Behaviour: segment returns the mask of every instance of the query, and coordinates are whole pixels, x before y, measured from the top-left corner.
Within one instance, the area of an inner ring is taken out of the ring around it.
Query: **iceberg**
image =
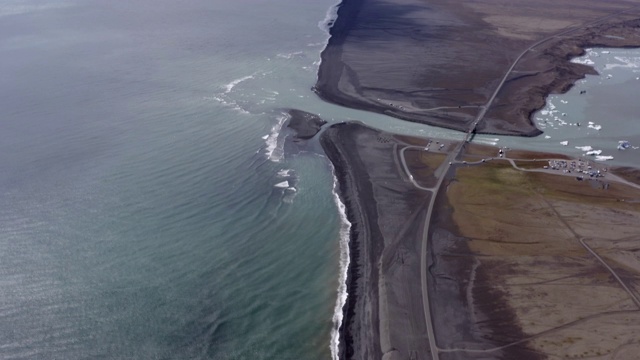
[[[632,146],[630,144],[629,142],[625,140],[622,140],[618,142],[617,150],[625,150]]]

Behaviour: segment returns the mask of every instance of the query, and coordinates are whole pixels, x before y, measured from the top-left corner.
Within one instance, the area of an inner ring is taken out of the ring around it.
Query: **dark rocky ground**
[[[541,133],[530,120],[530,114],[544,104],[544,99],[549,93],[567,91],[573,82],[594,70],[586,66],[569,63],[570,57],[579,55],[586,46],[640,46],[640,11],[636,8],[593,24],[596,19],[639,5],[632,1],[613,0],[609,1],[591,0],[580,1],[578,6],[574,0],[542,0],[533,2],[522,0],[457,1],[437,0],[345,0],[340,7],[337,20],[332,28],[329,43],[323,53],[315,90],[323,99],[340,105],[382,113],[406,120],[465,131],[480,107],[485,104],[512,63],[523,51],[540,40],[573,28],[578,30],[551,39],[528,53],[519,64],[478,130],[482,133],[534,136]]]

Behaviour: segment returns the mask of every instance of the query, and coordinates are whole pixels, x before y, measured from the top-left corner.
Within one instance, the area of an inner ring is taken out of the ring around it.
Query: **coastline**
[[[343,308],[343,321],[339,329],[339,359],[381,358],[385,360],[399,359],[408,354],[424,354],[430,347],[407,351],[394,337],[402,325],[393,318],[399,314],[393,304],[397,282],[388,270],[393,262],[389,254],[402,257],[402,265],[411,252],[396,252],[399,246],[393,243],[382,222],[393,217],[390,213],[394,211],[396,217],[419,219],[419,206],[409,212],[391,210],[386,214],[381,213],[379,185],[371,176],[372,166],[365,165],[367,155],[357,148],[370,146],[371,141],[360,139],[350,127],[362,127],[352,122],[332,125],[321,134],[320,142],[333,166],[338,196],[346,208],[347,219],[351,225],[349,237],[350,262],[347,268],[346,284],[348,296]],[[619,19],[613,24],[607,23],[576,29],[575,33],[535,46],[536,54],[525,54],[505,83],[482,122],[477,126],[477,133],[532,137],[542,134],[532,120],[533,113],[542,108],[550,94],[567,92],[576,82],[589,74],[598,75],[593,67],[570,62],[590,47],[640,48],[640,39],[626,37],[640,27],[640,19]],[[343,46],[349,41],[348,34],[367,0],[343,0],[338,7],[337,18],[329,30],[330,35],[326,48],[322,51],[317,83],[313,89],[321,99],[342,106],[384,114],[408,121],[465,131],[482,104],[493,82],[489,78],[477,95],[464,94],[460,97],[471,102],[473,106],[462,106],[451,102],[459,93],[424,100],[430,107],[451,109],[450,113],[425,111],[414,104],[416,99],[402,100],[415,90],[400,87],[367,94],[358,71],[343,61]],[[499,346],[502,341],[527,336],[519,326],[517,314],[509,308],[499,315],[485,305],[480,311],[498,320],[479,331],[473,323],[462,326],[478,333],[448,334],[459,341],[479,340],[477,335],[493,327],[500,340],[484,340],[484,346]],[[455,240],[455,231],[447,232],[452,220],[439,217],[437,230],[435,249],[450,240]],[[534,359],[542,358],[523,341],[521,346],[509,348],[503,354]],[[507,308],[506,293],[497,290],[477,294],[483,303],[500,302]],[[476,277],[480,283],[490,283],[491,275],[459,266],[452,274]],[[448,304],[440,299],[438,306],[449,314],[466,311],[464,303]],[[517,41],[510,45],[508,58],[535,41]],[[442,198],[445,194],[439,193],[437,202],[442,209],[447,207]],[[375,97],[387,91],[391,102]],[[461,291],[454,286],[448,289],[444,286],[443,293]],[[453,318],[453,322],[461,324],[469,319]],[[466,254],[470,250],[460,246],[456,251]],[[394,138],[393,134],[379,132],[381,137]],[[440,343],[447,343],[441,334],[437,334]],[[435,267],[436,259],[432,255],[430,267]],[[416,311],[405,310],[413,316],[419,316]],[[402,171],[396,171],[395,177],[402,178]],[[412,297],[404,293],[402,301]],[[393,184],[394,192],[402,192]],[[371,57],[380,55],[372,50]],[[470,319],[478,314],[466,314]]]
[[[640,219],[640,185],[631,183],[639,178],[637,168],[611,168],[605,178],[588,178],[578,182],[575,175],[544,168],[548,158],[568,163],[579,161],[555,154],[509,150],[506,158],[499,157],[486,162],[481,160],[497,155],[497,147],[471,144],[466,154],[444,174],[435,175],[446,154],[457,144],[440,141],[444,149],[426,151],[430,139],[386,133],[355,122],[331,125],[321,136],[320,141],[334,169],[338,193],[352,227],[349,235],[350,257],[346,282],[348,295],[339,332],[339,359],[372,359],[395,360],[414,358],[431,359],[434,352],[427,337],[420,280],[420,245],[427,240],[427,295],[431,304],[429,308],[440,360],[496,359],[545,360],[546,348],[553,354],[595,353],[599,348],[608,351],[636,335],[634,327],[622,337],[627,325],[617,317],[623,314],[638,317],[640,313],[622,289],[617,288],[605,269],[586,252],[583,239],[588,239],[595,249],[592,253],[610,254],[612,266],[637,290],[640,276],[626,270],[623,266],[640,266],[625,260],[636,244],[628,239],[628,234],[637,234],[637,223],[628,218]],[[610,327],[617,335],[593,349],[587,335],[577,348],[562,345],[574,343],[571,327],[576,326],[580,332],[593,330],[595,324],[582,319],[613,315]],[[428,205],[435,196],[435,213],[426,239],[423,232]],[[555,281],[563,282],[574,291],[592,293],[586,307],[581,297],[571,297]],[[444,185],[436,195],[429,195],[434,176],[445,176]],[[561,342],[555,342],[555,332],[566,334]],[[605,166],[592,163],[595,169],[602,170]]]
[[[335,204],[339,211],[342,223],[340,230],[340,267],[341,271],[339,276],[338,295],[334,309],[333,319],[333,326],[331,331],[330,348],[332,360],[339,360],[341,357],[340,347],[341,341],[341,330],[345,314],[342,312],[348,297],[348,285],[351,256],[350,250],[352,224],[349,220],[347,214],[347,208],[340,195],[338,178],[336,173],[336,169],[331,161],[329,161],[334,179],[333,188],[332,190]]]
[[[419,249],[429,195],[414,188],[399,168],[397,146],[398,142],[395,135],[373,129],[356,122],[334,124],[325,130],[320,139],[322,145],[335,170],[339,195],[346,208],[348,220],[351,224],[349,243],[350,259],[347,277],[348,298],[343,308],[343,321],[339,333],[339,359],[396,359],[400,354],[429,352],[425,323],[421,315],[422,303],[419,287],[414,286],[420,279]]]
[[[353,358],[355,353],[360,355],[359,342],[366,338],[373,339],[377,338],[371,329],[367,329],[361,324],[370,323],[370,319],[356,318],[356,311],[360,312],[366,307],[372,307],[370,302],[377,300],[375,294],[367,294],[358,283],[369,283],[377,281],[370,268],[372,263],[365,258],[370,251],[369,248],[372,240],[370,222],[365,214],[367,210],[359,194],[363,192],[367,192],[366,179],[358,179],[353,173],[359,170],[355,168],[355,164],[349,164],[343,150],[339,146],[340,142],[335,126],[345,126],[344,123],[330,127],[323,132],[320,141],[327,156],[333,165],[338,185],[338,195],[345,206],[347,219],[351,223],[348,243],[350,260],[347,268],[346,285],[347,297],[343,307],[343,319],[339,329],[339,339],[338,358],[343,359]],[[361,332],[372,331],[366,336],[359,338]],[[368,353],[366,348],[361,350],[364,354]],[[374,349],[376,344],[372,344],[370,352]],[[375,314],[370,315],[375,318]]]
[[[455,6],[439,1],[426,5],[416,0],[410,0],[397,5],[397,9],[380,0],[344,0],[340,5],[337,18],[330,30],[330,39],[322,52],[317,82],[313,89],[321,99],[339,105],[383,114],[408,121],[465,131],[492,92],[497,81],[519,53],[525,52],[483,121],[478,125],[477,132],[483,134],[510,135],[532,137],[542,133],[533,123],[531,115],[541,107],[549,94],[567,92],[574,82],[588,74],[595,74],[595,70],[589,66],[571,63],[570,59],[583,53],[585,47],[640,47],[640,38],[635,34],[640,25],[636,15],[621,13],[611,17],[609,13],[620,12],[622,1],[597,7],[591,12],[584,10],[572,14],[569,20],[557,16],[570,9],[570,2],[560,0],[552,9],[537,8],[541,20],[547,15],[552,17],[555,27],[549,29],[533,24],[537,18],[528,19],[522,11],[512,16],[523,18],[524,24],[511,24],[495,20],[504,10],[497,3],[486,9],[478,9],[467,3]],[[379,29],[378,22],[385,23],[384,29]],[[466,20],[450,20],[457,16]],[[534,51],[524,50],[533,45]]]

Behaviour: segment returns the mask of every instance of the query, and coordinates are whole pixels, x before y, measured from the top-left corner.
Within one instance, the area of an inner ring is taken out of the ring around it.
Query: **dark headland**
[[[286,126],[294,131],[294,141],[299,143],[312,138],[320,131],[321,127],[327,123],[327,122],[315,114],[296,109],[288,109],[287,112],[289,116],[289,119]]]
[[[407,359],[456,360],[471,359],[636,359],[640,346],[640,257],[636,254],[640,241],[640,172],[635,169],[609,169],[562,155],[514,151],[499,155],[498,149],[470,144],[390,134],[353,122],[333,125],[322,132],[320,142],[336,170],[340,194],[351,222],[351,263],[347,278],[348,294],[340,336],[340,359]],[[315,90],[322,99],[344,106],[387,114],[405,120],[470,132],[533,136],[541,133],[531,121],[531,113],[542,107],[548,94],[567,91],[577,79],[596,72],[593,68],[568,61],[588,47],[640,47],[640,9],[635,1],[567,0],[516,1],[374,0],[343,0],[321,63]]]

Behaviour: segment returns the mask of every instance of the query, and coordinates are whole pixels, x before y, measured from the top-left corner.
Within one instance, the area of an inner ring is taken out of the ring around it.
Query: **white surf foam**
[[[283,169],[279,171],[278,170],[277,175],[280,177],[286,177],[290,176],[292,169]]]
[[[318,27],[323,31],[329,34],[331,28],[336,20],[338,16],[338,10],[342,1],[339,1],[339,2],[333,5],[328,9],[324,19],[322,20],[318,23]]]
[[[587,145],[588,146],[576,146],[575,148],[580,150],[583,151],[590,151],[594,149],[592,147]]]
[[[283,202],[288,204],[292,204],[294,199],[295,198],[297,193],[297,189],[294,187],[290,187],[285,189],[285,193],[282,199]]]
[[[337,291],[337,298],[332,319],[333,324],[331,331],[330,347],[332,360],[339,360],[339,330],[343,320],[343,309],[348,296],[346,283],[350,261],[350,251],[349,247],[350,233],[352,224],[349,221],[346,214],[346,207],[342,202],[337,192],[338,182],[334,167],[332,164],[333,182],[333,187],[332,192],[336,206],[339,212],[341,221],[339,247],[340,245],[340,262],[339,283]]]
[[[250,114],[250,112],[241,107],[238,103],[232,100],[227,98],[225,99],[226,95],[225,94],[221,94],[218,96],[205,97],[206,100],[212,100],[216,101],[226,107],[231,108],[243,114]]]
[[[603,161],[615,159],[613,158],[615,157],[611,156],[597,155],[599,156],[595,156],[595,160],[598,161]]]
[[[304,54],[304,52],[300,51],[296,51],[298,52],[287,53],[283,53],[277,54],[277,57],[285,59],[291,59],[295,57],[302,57]]]
[[[284,150],[283,148],[284,144],[279,144],[279,136],[283,125],[287,118],[288,117],[283,114],[277,118],[277,122],[273,125],[270,132],[265,140],[266,146],[265,151],[268,159],[274,162],[280,162],[284,156]]]
[[[234,87],[243,82],[247,80],[252,79],[255,77],[256,73],[236,79],[225,85],[224,84],[225,92],[226,93],[230,93],[233,89]]]
[[[323,44],[322,49],[318,54],[318,61],[314,62],[314,66],[319,67],[321,60],[321,55],[324,51],[328,45],[328,41],[330,37],[330,30],[336,20],[338,16],[338,10],[343,0],[338,0],[337,3],[329,7],[326,13],[325,18],[318,23],[318,27],[324,32],[325,32],[327,36],[325,41]]]

